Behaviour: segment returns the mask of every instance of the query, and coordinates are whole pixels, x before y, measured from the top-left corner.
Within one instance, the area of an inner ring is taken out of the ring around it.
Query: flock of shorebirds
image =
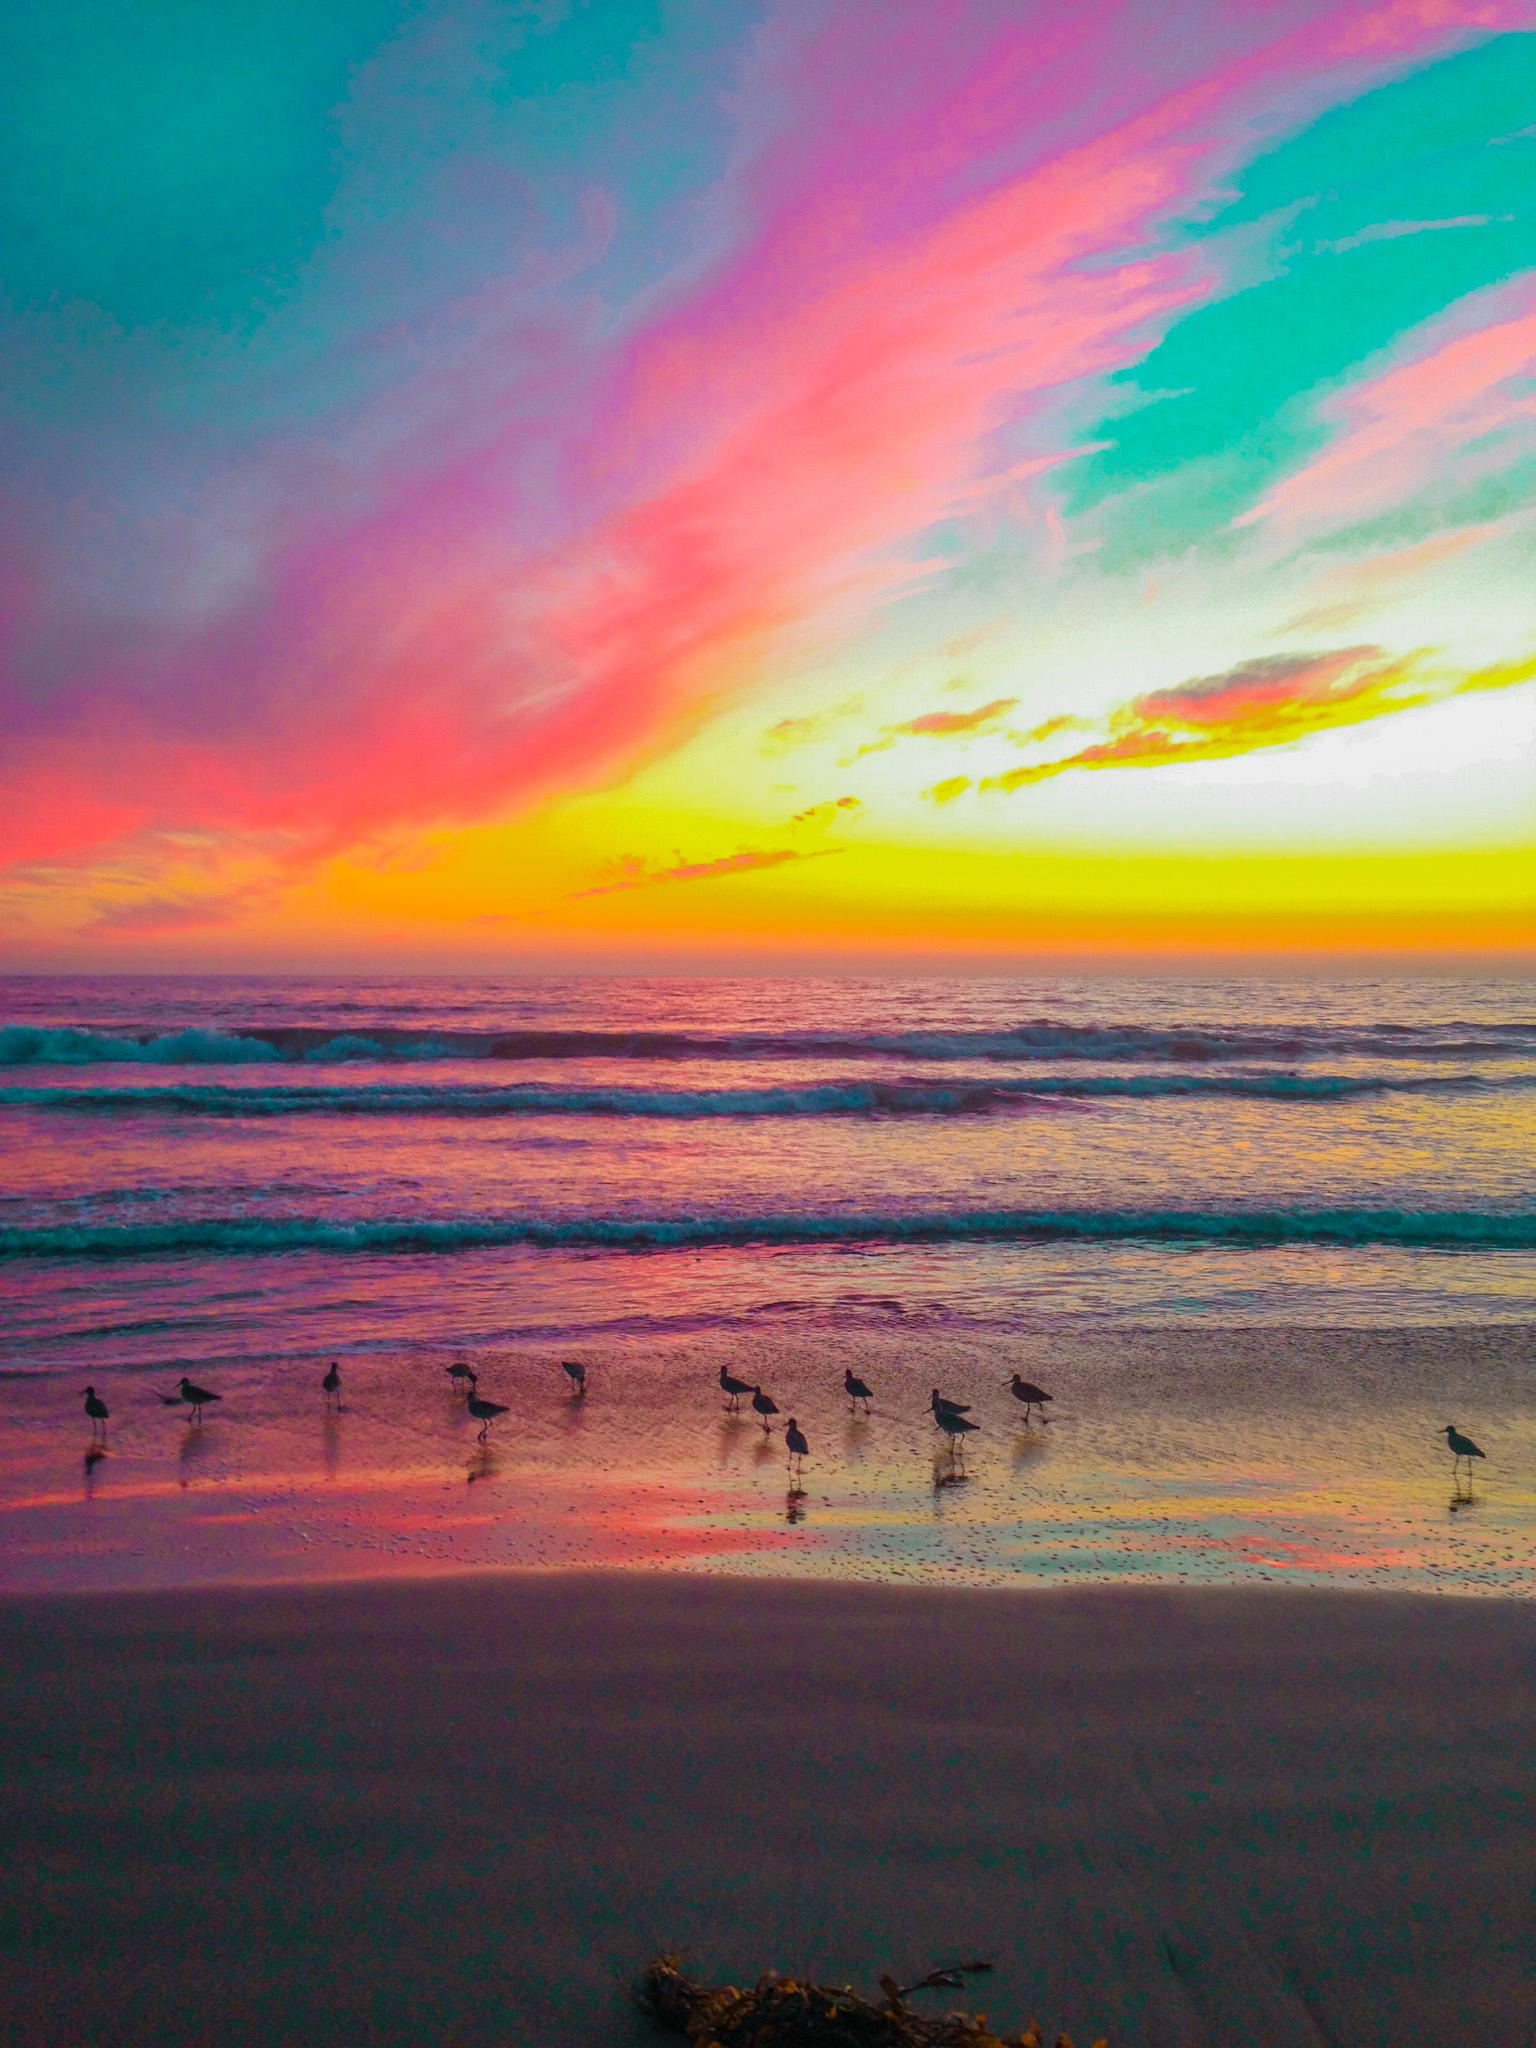
[[[719,1390],[726,1396],[726,1413],[740,1413],[742,1399],[747,1396],[766,1436],[777,1426],[772,1419],[780,1414],[779,1404],[759,1384],[737,1378],[722,1364],[718,1377]],[[929,1405],[936,1427],[947,1437],[952,1458],[962,1457],[965,1437],[980,1427],[970,1419],[970,1405],[944,1396],[936,1386],[931,1392]],[[479,1397],[477,1376],[471,1367],[457,1362],[443,1370],[465,1389],[469,1413],[481,1422],[480,1440],[485,1440],[495,1419],[508,1411],[508,1407]],[[796,1476],[811,1447],[795,1416],[789,1415],[783,1425],[789,1469]],[[1014,1372],[1009,1389],[1024,1406],[1026,1422],[1033,1408],[1044,1422],[1043,1406],[1052,1396]],[[852,1413],[870,1413],[874,1390],[850,1369],[845,1369],[843,1385]],[[572,1385],[574,1398],[585,1398],[587,1369],[579,1362],[560,1362]]]
[[[729,1413],[739,1413],[743,1397],[748,1396],[766,1436],[773,1429],[781,1408],[760,1384],[737,1378],[722,1364],[717,1381]],[[970,1417],[971,1405],[945,1396],[934,1386],[929,1403],[935,1426],[947,1438],[951,1459],[963,1458],[965,1437],[980,1428]],[[485,1442],[496,1419],[509,1412],[509,1406],[480,1396],[477,1373],[472,1367],[458,1360],[443,1370],[465,1396],[469,1415],[481,1424],[477,1440]],[[165,1405],[189,1405],[193,1424],[201,1424],[205,1408],[223,1397],[182,1377],[176,1390],[158,1395]],[[1026,1423],[1033,1410],[1044,1423],[1044,1406],[1053,1396],[1014,1372],[1008,1387],[1023,1407]],[[789,1470],[797,1476],[811,1446],[793,1414],[783,1424]],[[844,1391],[853,1414],[870,1414],[875,1391],[849,1368],[844,1371]],[[86,1387],[84,1409],[91,1422],[93,1438],[105,1438],[109,1411],[93,1386]],[[333,1361],[320,1383],[327,1407],[341,1404],[340,1364]],[[578,1361],[560,1361],[576,1400],[586,1395],[586,1366]]]
[[[934,1386],[928,1402],[935,1426],[947,1439],[951,1462],[963,1461],[966,1437],[981,1426],[970,1419],[971,1405],[945,1396]],[[748,1396],[766,1436],[774,1428],[779,1406],[760,1384],[737,1378],[722,1364],[717,1381],[729,1413],[739,1413],[743,1397]],[[465,1396],[469,1415],[481,1424],[477,1440],[485,1442],[496,1419],[509,1412],[509,1406],[479,1396],[477,1373],[468,1365],[457,1361],[443,1370]],[[223,1397],[182,1377],[175,1391],[158,1395],[165,1405],[189,1405],[195,1425],[201,1423],[205,1409]],[[1053,1396],[1014,1371],[1007,1388],[1023,1406],[1026,1424],[1033,1410],[1043,1424],[1048,1421],[1043,1409]],[[1470,1481],[1472,1461],[1487,1455],[1453,1424],[1442,1430],[1453,1456],[1453,1473],[1459,1474],[1464,1461]],[[790,1475],[797,1476],[811,1447],[793,1414],[783,1424]],[[875,1391],[846,1367],[843,1383],[851,1414],[870,1413]],[[94,1437],[104,1441],[110,1411],[91,1385],[84,1391],[84,1406]],[[586,1395],[586,1366],[577,1361],[560,1361],[576,1400]],[[342,1397],[339,1365],[333,1361],[321,1382],[327,1408]]]

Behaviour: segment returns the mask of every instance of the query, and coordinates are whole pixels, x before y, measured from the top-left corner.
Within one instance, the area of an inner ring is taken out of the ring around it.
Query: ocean
[[[0,1507],[13,1543],[6,1583],[125,1583],[435,1564],[617,1562],[929,1577],[1293,1575],[1536,1590],[1531,1461],[1536,1444],[1536,1004],[1522,981],[1382,978],[492,979],[10,978],[0,983]],[[482,1445],[440,1367],[459,1357],[509,1411]],[[1472,1517],[1437,1434],[1449,1420],[1489,1439]],[[958,1473],[927,1407],[933,1383],[969,1403],[977,1429]],[[721,1410],[720,1366],[778,1395],[770,1431]],[[806,1492],[784,1487],[782,1424],[794,1412],[812,1435]],[[165,1403],[184,1371],[224,1396],[205,1428]],[[1047,1424],[1026,1427],[1006,1389],[1015,1369],[1054,1392]],[[82,1437],[81,1387],[107,1392],[109,1458]],[[347,1420],[321,1415],[315,1383],[340,1360]],[[873,1418],[846,1415],[845,1368],[876,1385]],[[561,1358],[587,1364],[589,1398],[573,1407]]]
[[[782,1322],[952,1322],[998,1329],[1165,1321],[1363,1325],[1526,1318],[1536,1302],[1536,1003],[1526,983],[1438,980],[351,980],[11,978],[0,983],[0,1254],[9,1367],[199,1364],[236,1356],[491,1342]]]

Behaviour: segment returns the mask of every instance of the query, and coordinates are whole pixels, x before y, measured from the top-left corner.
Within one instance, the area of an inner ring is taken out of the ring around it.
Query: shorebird
[[[472,1368],[457,1361],[443,1370],[453,1380],[455,1391],[472,1389],[477,1383],[477,1377]]]
[[[180,1382],[179,1389],[181,1400],[192,1405],[194,1421],[201,1421],[203,1408],[208,1404],[220,1400],[222,1396],[195,1385],[184,1375]]]
[[[1453,1425],[1446,1425],[1444,1431],[1449,1446],[1453,1453],[1453,1473],[1464,1458],[1468,1464],[1468,1477],[1470,1482],[1471,1459],[1485,1459],[1486,1454],[1468,1437],[1464,1435]]]
[[[93,1386],[87,1386],[84,1395],[84,1411],[91,1420],[93,1438],[100,1431],[101,1437],[105,1437],[105,1426],[109,1416],[109,1412],[105,1404],[96,1394]]]
[[[944,1398],[936,1387],[931,1390],[930,1406],[936,1421],[941,1423],[942,1416],[946,1414],[960,1416],[970,1413],[970,1404],[963,1404]]]
[[[339,1408],[340,1382],[338,1364],[333,1361],[323,1379],[322,1384],[328,1408],[332,1397],[336,1398]]]
[[[869,1404],[872,1398],[872,1391],[863,1380],[853,1375],[851,1369],[845,1368],[844,1381],[845,1392],[849,1398],[852,1412],[857,1413],[858,1402],[862,1401],[865,1405],[865,1412],[869,1413]]]
[[[944,1432],[949,1441],[950,1454],[952,1462],[958,1453],[963,1456],[965,1435],[976,1431],[980,1426],[968,1421],[962,1413],[946,1408],[936,1412],[937,1426]]]
[[[809,1448],[807,1439],[799,1428],[796,1418],[790,1417],[786,1427],[786,1439],[789,1466],[793,1476],[798,1477],[801,1463]]]
[[[769,1431],[769,1418],[779,1412],[777,1404],[758,1387],[753,1388],[752,1407],[761,1419],[764,1433]]]
[[[719,1386],[728,1397],[728,1412],[739,1412],[740,1397],[744,1394],[752,1391],[750,1384],[731,1375],[722,1364],[719,1374]]]
[[[492,1423],[500,1415],[508,1412],[507,1406],[482,1399],[473,1389],[468,1396],[467,1406],[470,1416],[482,1423],[478,1435],[478,1440],[485,1441]]]
[[[1029,1418],[1029,1409],[1051,1400],[1051,1396],[1034,1384],[1023,1379],[1016,1371],[1011,1379],[1011,1391],[1016,1399],[1024,1404],[1026,1423]],[[1040,1419],[1045,1422],[1042,1410]]]
[[[586,1368],[582,1362],[562,1361],[562,1368],[572,1383],[574,1395],[579,1398],[585,1395]]]

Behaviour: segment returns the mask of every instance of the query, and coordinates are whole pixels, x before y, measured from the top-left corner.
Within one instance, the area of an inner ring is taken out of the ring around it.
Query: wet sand
[[[0,1791],[10,1852],[0,1867],[7,2038],[14,2048],[161,2044],[595,2048],[647,2037],[624,2005],[623,1982],[655,1947],[685,1944],[702,1973],[741,1978],[770,1963],[869,1985],[882,1968],[915,1972],[965,1949],[997,1959],[976,2000],[1000,2022],[1027,2018],[1124,2045],[1527,2048],[1536,2022],[1529,1915],[1536,1860],[1530,1736],[1536,1604],[1268,1588],[981,1591],[565,1571],[305,1587],[11,1599],[0,1604]]]
[[[827,1331],[772,1322],[727,1336],[665,1340],[643,1333],[560,1350],[538,1342],[473,1352],[483,1394],[509,1407],[483,1446],[437,1352],[342,1355],[342,1410],[329,1413],[320,1383],[329,1355],[224,1361],[194,1374],[223,1396],[202,1426],[156,1398],[181,1368],[97,1374],[111,1414],[104,1457],[81,1410],[82,1380],[50,1371],[0,1379],[0,1590],[40,1592],[449,1572],[481,1566],[627,1567],[943,1585],[1293,1582],[1407,1590],[1536,1595],[1536,1328],[1224,1329],[1002,1333],[953,1324]],[[810,1437],[802,1487],[790,1488],[782,1432],[765,1437],[752,1414],[726,1415],[716,1378],[722,1364],[766,1389]],[[932,1385],[973,1406],[965,1477],[950,1471],[927,1406]],[[1488,1452],[1466,1499],[1440,1431],[1450,1420]],[[1016,1368],[1054,1393],[1048,1425],[1027,1424],[1006,1383]],[[872,1415],[852,1416],[842,1389],[846,1365],[875,1387]],[[561,1356],[586,1363],[588,1395],[573,1401]]]

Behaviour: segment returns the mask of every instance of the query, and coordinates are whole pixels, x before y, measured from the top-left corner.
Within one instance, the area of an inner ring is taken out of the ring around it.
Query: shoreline
[[[765,1326],[742,1335],[475,1350],[480,1392],[504,1409],[484,1442],[445,1370],[458,1351],[342,1359],[339,1406],[323,1394],[315,1360],[255,1358],[198,1378],[222,1397],[204,1423],[163,1404],[163,1377],[133,1370],[94,1377],[111,1416],[102,1441],[81,1412],[82,1379],[10,1378],[0,1410],[0,1587],[6,1591],[359,1580],[466,1569],[609,1568],[882,1584],[1312,1584],[1536,1596],[1536,1327],[1502,1329],[1051,1331],[1014,1338],[962,1329],[819,1332]],[[928,1408],[933,1386],[966,1403],[977,1426],[957,1468]],[[721,1368],[763,1386],[778,1408],[766,1435],[751,1412],[732,1414],[717,1382]],[[1452,1420],[1487,1451],[1471,1482],[1454,1472],[1441,1430]],[[1053,1394],[1046,1423],[1025,1417],[1008,1384],[1018,1369]],[[788,1473],[783,1427],[795,1415],[810,1444],[802,1476]],[[850,1413],[845,1368],[874,1388],[871,1415]],[[587,1392],[576,1399],[560,1359],[582,1360]]]
[[[1232,1594],[1297,1599],[1308,1597],[1367,1604],[1398,1600],[1508,1606],[1536,1612],[1536,1595],[1525,1589],[1450,1578],[1412,1585],[1271,1577],[1194,1582],[1170,1576],[1128,1574],[1115,1579],[1016,1578],[981,1581],[893,1575],[875,1568],[780,1571],[736,1568],[713,1555],[701,1564],[682,1559],[594,1564],[582,1561],[537,1564],[409,1562],[389,1571],[361,1565],[355,1572],[328,1570],[324,1575],[212,1576],[160,1584],[51,1587],[44,1585],[0,1586],[0,1608],[44,1607],[56,1603],[129,1603],[289,1594],[385,1593],[395,1588],[452,1588],[503,1582],[610,1579],[629,1583],[672,1580],[737,1587],[911,1593],[942,1599],[986,1595],[1004,1599],[1060,1599],[1128,1594]]]
[[[679,1944],[711,1981],[739,1981],[771,1966],[869,1986],[883,1968],[926,1969],[963,1946],[997,1961],[973,2003],[1007,2025],[1029,2019],[1122,2048],[1395,2047],[1419,2037],[1526,2048],[1536,2016],[1527,1945],[1536,1838],[1528,1737],[1536,1606],[1302,1587],[922,1588],[667,1573],[532,1571],[261,1588],[0,1598],[0,1786],[16,1849],[1,1877],[15,2048],[205,2040],[224,2048],[352,2042],[596,2048],[653,2038],[625,2007],[624,1986],[655,1950]]]

